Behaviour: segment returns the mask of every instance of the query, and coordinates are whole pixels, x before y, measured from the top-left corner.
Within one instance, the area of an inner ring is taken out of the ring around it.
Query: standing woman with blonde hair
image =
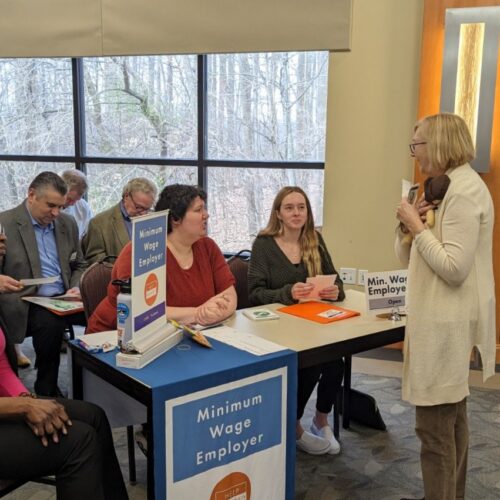
[[[310,203],[304,191],[298,187],[285,187],[280,190],[275,198],[268,223],[265,229],[260,232],[253,245],[249,269],[249,298],[252,305],[259,305],[280,302],[284,304],[292,304],[308,297],[314,287],[305,281],[310,276],[337,274],[336,283],[320,291],[321,299],[336,301],[344,299],[343,284],[334,267],[323,238],[314,228],[314,222]],[[343,360],[339,360],[298,370],[297,420],[296,429],[297,447],[310,454],[337,454],[341,447],[334,437],[327,418],[332,408],[343,377]],[[312,432],[304,431],[300,421],[309,398],[318,380],[316,413],[310,428]]]
[[[403,225],[398,232],[395,249],[401,261],[408,265],[408,314],[405,334],[402,397],[416,406],[416,432],[421,442],[421,462],[426,500],[452,500],[464,498],[466,477],[469,434],[467,420],[466,399],[469,394],[468,378],[471,351],[475,345],[480,352],[485,380],[495,372],[495,300],[492,255],[493,206],[489,191],[479,175],[467,163],[474,158],[474,146],[467,126],[463,119],[453,114],[437,114],[423,119],[416,124],[410,148],[412,156],[417,159],[421,173],[431,178],[447,175],[450,184],[438,208],[422,199],[415,207],[404,197],[397,210],[397,217]],[[434,224],[426,224],[428,210],[435,210]],[[405,244],[404,232],[414,236],[411,245]]]

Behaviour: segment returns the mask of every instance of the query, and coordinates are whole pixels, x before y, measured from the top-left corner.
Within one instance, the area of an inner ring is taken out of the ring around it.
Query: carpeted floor
[[[414,409],[400,400],[400,380],[395,378],[353,374],[353,387],[374,396],[377,401],[388,430],[384,432],[373,430],[353,423],[350,430],[341,429],[342,452],[336,456],[327,455],[316,457],[297,451],[296,470],[296,500],[397,500],[406,496],[418,498],[423,496],[419,460],[419,446],[414,431]],[[492,500],[500,498],[500,391],[472,389],[469,405],[471,435],[467,492],[466,498]],[[5,498],[9,500],[44,500],[55,499],[54,487],[29,483]],[[146,462],[140,451],[136,448],[138,485],[128,487],[131,500],[146,499]],[[115,442],[124,475],[128,479],[127,452],[125,431],[117,428],[114,432]],[[303,422],[308,427],[314,411],[315,400],[310,400]],[[22,377],[30,387],[34,379],[34,370],[29,368],[21,372]],[[63,356],[60,383],[61,389],[66,390],[65,356]]]
[[[296,500],[335,500],[397,500],[403,497],[423,498],[419,457],[419,443],[414,432],[414,408],[400,400],[400,379],[354,374],[353,387],[374,396],[387,426],[387,432],[376,431],[353,423],[350,430],[341,430],[341,455],[313,457],[298,451],[296,467]],[[471,432],[468,469],[467,498],[489,500],[500,499],[500,391],[473,389],[468,400],[469,422]],[[304,423],[308,424],[313,414],[314,406],[310,400]]]

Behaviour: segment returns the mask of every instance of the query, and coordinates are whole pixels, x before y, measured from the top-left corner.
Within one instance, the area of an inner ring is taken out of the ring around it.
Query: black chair
[[[237,295],[237,309],[242,309],[250,307],[248,292],[248,272],[249,262],[251,255],[251,250],[241,250],[227,261],[228,265],[236,280],[235,287]]]

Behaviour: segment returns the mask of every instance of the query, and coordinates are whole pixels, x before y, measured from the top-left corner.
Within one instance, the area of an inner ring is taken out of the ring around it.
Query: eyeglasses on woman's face
[[[427,142],[423,141],[421,142],[414,142],[409,144],[409,147],[411,155],[414,156],[415,154],[415,152],[416,146],[421,145],[427,144]]]

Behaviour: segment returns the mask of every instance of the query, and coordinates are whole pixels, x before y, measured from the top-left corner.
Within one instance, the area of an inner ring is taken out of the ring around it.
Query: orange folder
[[[305,302],[279,308],[278,311],[320,323],[325,324],[341,320],[360,315],[360,313],[356,311],[343,308],[326,303],[314,301]]]

